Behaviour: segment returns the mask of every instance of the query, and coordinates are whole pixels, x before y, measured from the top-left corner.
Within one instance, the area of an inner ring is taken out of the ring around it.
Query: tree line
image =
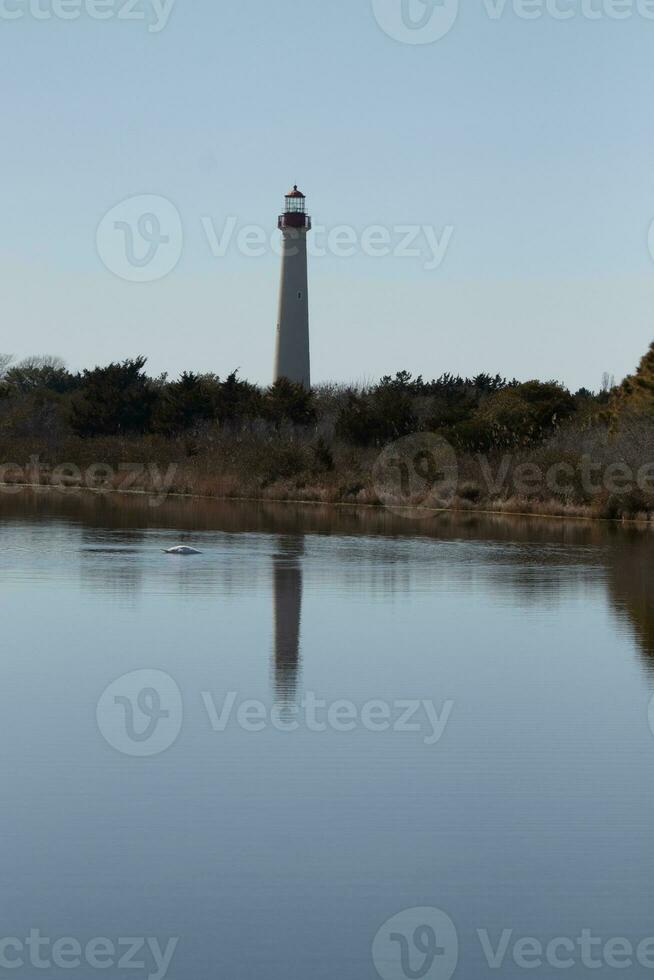
[[[429,381],[403,370],[365,386],[324,385],[308,391],[284,379],[265,389],[240,378],[236,370],[223,378],[216,374],[185,372],[177,379],[149,376],[142,356],[74,373],[57,357],[33,357],[14,365],[8,356],[0,357],[0,428],[9,433],[36,435],[62,429],[81,437],[159,435],[172,438],[192,432],[200,433],[216,426],[239,430],[258,424],[277,430],[283,427],[316,427],[339,440],[356,446],[375,447],[420,430],[440,433],[463,451],[478,451],[534,443],[571,420],[586,421],[605,413],[610,399],[608,384],[597,394],[583,388],[574,394],[557,382],[507,380],[499,374],[480,374],[470,379],[447,373]]]

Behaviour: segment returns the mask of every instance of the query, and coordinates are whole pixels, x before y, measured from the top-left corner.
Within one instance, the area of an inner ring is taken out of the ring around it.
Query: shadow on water
[[[623,527],[604,523],[476,514],[438,514],[419,520],[390,513],[382,508],[333,507],[168,497],[153,504],[148,497],[86,494],[65,495],[54,491],[24,491],[15,495],[0,495],[0,541],[7,525],[20,524],[27,543],[44,520],[64,533],[76,528],[84,549],[91,553],[106,552],[109,561],[100,568],[89,561],[88,576],[99,575],[116,590],[138,591],[141,577],[138,555],[149,532],[174,532],[174,543],[191,543],[200,532],[274,535],[278,541],[272,558],[274,629],[274,685],[279,700],[290,705],[295,697],[301,660],[300,632],[303,585],[303,557],[309,536],[333,536],[344,540],[343,557],[350,558],[350,574],[394,575],[390,588],[410,589],[415,581],[409,573],[420,565],[443,563],[445,575],[456,565],[456,587],[464,590],[481,568],[500,596],[503,592],[528,604],[554,599],[572,584],[605,589],[611,609],[619,624],[631,631],[646,668],[654,677],[654,538],[648,527]],[[251,574],[261,575],[260,564],[245,568],[230,563],[219,573],[235,592],[247,587]],[[210,581],[214,571],[189,564],[180,578],[189,589]],[[408,545],[394,549],[391,568],[382,566],[388,555],[375,540],[384,537]],[[431,540],[449,544],[438,555],[426,548],[411,547],[411,542]],[[468,545],[474,545],[474,558],[466,565],[464,558]]]

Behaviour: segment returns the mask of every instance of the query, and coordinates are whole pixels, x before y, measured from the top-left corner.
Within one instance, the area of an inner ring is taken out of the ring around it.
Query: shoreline
[[[97,496],[150,498],[155,497],[159,503],[152,504],[153,511],[167,499],[213,501],[217,503],[271,504],[275,505],[316,508],[321,507],[391,513],[418,522],[436,515],[525,518],[563,522],[582,521],[587,523],[620,526],[654,527],[654,514],[631,517],[605,517],[592,512],[592,507],[575,506],[576,513],[555,513],[562,508],[559,503],[545,501],[540,503],[541,510],[522,510],[517,508],[478,506],[466,501],[466,507],[451,507],[433,508],[416,505],[395,505],[389,507],[381,502],[321,500],[249,495],[224,495],[172,490],[163,492],[155,489],[128,489],[84,486],[66,487],[44,483],[2,483],[0,487],[0,497],[4,494],[13,495],[24,490],[58,494],[69,498],[78,493],[88,494]],[[552,513],[546,510],[547,506],[552,506]]]

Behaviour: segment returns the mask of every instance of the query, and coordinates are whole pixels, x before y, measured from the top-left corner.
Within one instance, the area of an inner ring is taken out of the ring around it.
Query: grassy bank
[[[223,379],[213,374],[183,374],[177,381],[147,376],[144,357],[74,374],[56,359],[34,359],[15,366],[0,357],[0,483],[5,492],[24,484],[73,489],[140,491],[156,496],[175,494],[209,497],[467,511],[649,521],[654,513],[654,346],[634,374],[615,387],[607,379],[598,392],[582,389],[573,393],[557,382],[518,381],[484,373],[471,379],[445,374],[429,382],[403,371],[366,386],[324,385],[308,391],[283,380],[266,389],[247,383],[234,373]]]
[[[605,428],[584,431],[583,438],[569,430],[555,434],[543,445],[486,454],[456,453],[456,478],[445,495],[434,494],[428,479],[414,478],[408,488],[382,483],[376,470],[380,449],[355,447],[305,431],[269,434],[216,432],[203,438],[126,437],[68,438],[46,445],[39,439],[0,439],[0,452],[5,461],[0,476],[5,493],[22,484],[49,486],[69,493],[79,488],[147,493],[155,498],[171,494],[219,498],[378,506],[416,509],[447,509],[459,512],[485,511],[494,513],[643,521],[654,520],[654,468],[643,461],[654,458],[654,426],[640,421],[614,436]],[[404,451],[401,441],[397,443],[400,459]]]

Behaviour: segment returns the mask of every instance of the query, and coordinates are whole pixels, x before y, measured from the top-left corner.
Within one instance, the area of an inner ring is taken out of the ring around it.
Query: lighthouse
[[[277,323],[274,381],[284,378],[310,389],[310,363],[307,252],[307,233],[311,228],[311,218],[306,212],[306,198],[296,185],[285,197],[284,213],[279,216],[278,226],[282,234],[282,260],[279,303]]]

